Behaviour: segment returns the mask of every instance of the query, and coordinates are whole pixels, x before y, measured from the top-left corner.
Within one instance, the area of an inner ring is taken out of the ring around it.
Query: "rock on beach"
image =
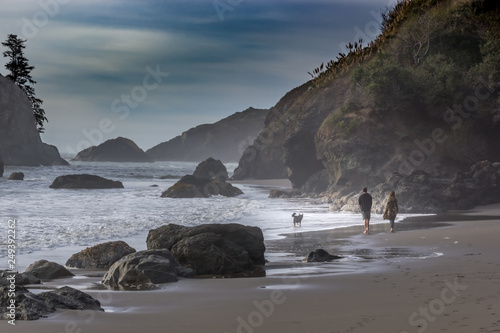
[[[38,260],[27,267],[25,273],[29,273],[38,278],[44,280],[61,278],[71,276],[75,275],[72,273],[63,266],[57,263],[44,260]]]
[[[99,176],[86,174],[75,174],[71,175],[66,175],[57,177],[49,187],[55,189],[63,188],[68,189],[105,189],[120,188],[124,188],[123,184],[119,181],[115,181],[104,178]]]
[[[164,248],[169,249],[180,264],[193,269],[196,275],[233,275],[252,271],[259,265],[265,265],[264,251],[265,252],[264,238],[261,228],[253,227],[232,223],[233,224],[208,224],[190,227],[173,224],[165,225],[156,229],[150,230],[146,241],[148,249],[159,249]]]
[[[109,269],[111,265],[126,255],[136,252],[136,250],[123,241],[111,241],[89,247],[71,256],[66,262],[66,266],[84,269]]]
[[[183,177],[175,184],[162,193],[161,197],[176,198],[206,198],[215,195],[220,195],[228,197],[235,197],[244,193],[238,188],[226,182],[217,179],[201,178],[191,175],[187,175]]]
[[[0,319],[9,320],[13,320],[12,316],[17,320],[36,320],[45,317],[59,309],[85,310],[104,311],[101,306],[99,301],[87,294],[78,290],[67,286],[48,292],[43,292],[38,294],[34,294],[24,287],[17,285],[14,298],[10,297],[9,287],[4,286],[0,286]],[[12,299],[14,299],[16,307],[13,314],[8,308]]]
[[[157,284],[173,282],[178,281],[178,277],[192,277],[193,273],[192,269],[182,267],[167,249],[160,249],[156,250],[145,250],[130,254],[122,258],[113,264],[104,276],[102,280],[103,284],[115,289],[140,288],[146,287]]]

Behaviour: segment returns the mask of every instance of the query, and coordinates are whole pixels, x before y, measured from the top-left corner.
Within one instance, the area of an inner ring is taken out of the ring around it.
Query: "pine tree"
[[[40,133],[44,132],[43,123],[49,120],[45,116],[45,112],[42,107],[43,101],[36,97],[35,90],[33,86],[36,82],[31,76],[31,72],[35,67],[28,64],[28,60],[24,55],[23,50],[26,46],[23,44],[27,41],[20,39],[17,35],[9,34],[7,40],[1,44],[9,49],[3,52],[3,56],[9,59],[8,63],[5,66],[9,73],[6,77],[10,79],[26,93],[30,101],[36,123],[37,123],[37,128]]]

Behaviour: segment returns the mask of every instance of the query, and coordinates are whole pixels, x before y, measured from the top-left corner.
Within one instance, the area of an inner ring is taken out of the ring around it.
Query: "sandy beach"
[[[0,332],[17,333],[103,332],[114,333],[165,332],[219,332],[223,333],[294,332],[342,333],[347,332],[451,332],[500,332],[500,260],[497,255],[500,226],[500,204],[475,208],[467,212],[452,212],[446,215],[411,219],[396,224],[396,233],[389,233],[387,224],[374,226],[369,236],[361,235],[362,227],[327,232],[297,233],[267,245],[280,255],[274,255],[267,266],[267,277],[238,279],[185,279],[175,283],[163,285],[162,289],[149,291],[125,291],[85,290],[100,301],[107,312],[77,311],[59,311],[48,318],[36,321],[17,321],[15,326],[0,321]],[[319,247],[346,258],[335,262],[314,264],[300,262],[301,255]],[[67,285],[80,286],[99,280],[87,272],[76,271],[78,276],[70,280],[47,283],[44,287]]]

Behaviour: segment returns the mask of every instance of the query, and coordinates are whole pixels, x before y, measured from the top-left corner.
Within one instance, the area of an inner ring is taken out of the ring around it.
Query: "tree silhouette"
[[[8,63],[5,66],[9,73],[6,77],[10,79],[26,93],[30,101],[34,116],[37,124],[37,128],[40,133],[44,132],[43,123],[49,120],[45,116],[45,112],[42,107],[43,101],[36,97],[35,90],[33,86],[36,82],[31,76],[31,72],[35,67],[28,64],[28,60],[24,55],[23,50],[26,46],[23,44],[27,41],[20,39],[17,35],[9,34],[7,40],[1,44],[9,49],[3,52],[3,56],[9,59]]]

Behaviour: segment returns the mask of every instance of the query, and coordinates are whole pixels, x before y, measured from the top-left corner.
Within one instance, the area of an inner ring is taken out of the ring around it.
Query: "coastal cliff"
[[[213,124],[203,124],[184,132],[180,135],[166,142],[160,143],[145,152],[154,160],[159,161],[193,161],[197,162],[202,161],[210,157],[221,160],[225,162],[237,161],[246,147],[252,143],[259,133],[264,127],[264,121],[268,110],[250,108],[244,111],[236,113]]]
[[[484,184],[477,189],[484,195],[484,203],[500,200],[500,172],[498,166],[500,151],[497,146],[500,141],[500,106],[499,101],[500,67],[500,5],[494,1],[439,1],[416,0],[400,2],[390,11],[384,14],[381,35],[367,46],[362,46],[362,41],[347,46],[349,53],[339,55],[336,60],[313,71],[313,79],[289,93],[270,111],[281,116],[266,123],[266,132],[274,134],[263,144],[257,140],[248,150],[257,151],[253,159],[243,156],[238,167],[247,170],[265,169],[270,163],[281,164],[295,189],[308,196],[318,196],[331,203],[333,209],[354,210],[358,207],[354,202],[363,186],[374,188],[378,211],[385,202],[388,190],[396,189],[407,202],[401,203],[402,211],[433,212],[454,208],[470,208],[470,204],[482,204],[480,199],[466,191],[467,185],[479,176],[469,170],[488,170],[492,194],[482,192]],[[464,195],[472,195],[475,200],[458,200],[459,188],[464,187]],[[274,157],[262,163],[259,153]],[[252,178],[254,175],[244,175],[240,178]],[[468,174],[470,179],[459,177]]]
[[[27,166],[50,165],[68,165],[67,161],[61,157],[56,147],[42,142],[38,131],[29,100],[25,93],[17,86],[8,79],[0,75],[0,156],[5,165],[22,165]]]

